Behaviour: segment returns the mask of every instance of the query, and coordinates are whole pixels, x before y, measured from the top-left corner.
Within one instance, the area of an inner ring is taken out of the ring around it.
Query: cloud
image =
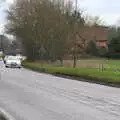
[[[6,0],[6,3],[11,4],[15,1],[13,0]]]
[[[115,23],[119,20],[118,19],[120,16],[119,11],[120,13],[120,0],[81,0],[83,1],[79,0],[78,0],[79,2],[80,7],[81,7],[87,11],[87,13],[91,15],[98,16],[102,17],[104,20],[108,25],[115,24],[117,24]]]
[[[15,0],[5,0],[1,3],[0,10],[0,33],[3,33],[4,31],[4,26],[6,23],[7,22],[6,17],[7,13],[6,15],[6,11],[9,7],[14,1]]]

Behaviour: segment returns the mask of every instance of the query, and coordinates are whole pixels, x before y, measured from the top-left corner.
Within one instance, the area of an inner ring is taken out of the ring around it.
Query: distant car
[[[10,57],[15,57],[11,55],[6,55],[3,60],[5,65],[7,59]]]
[[[18,55],[20,54],[16,55],[17,58],[21,60],[22,60],[22,55]]]
[[[5,67],[8,68],[8,67],[12,68],[13,67],[17,68],[21,68],[21,60],[19,59],[15,56],[8,56],[5,61],[7,61],[5,63]]]
[[[15,56],[22,61],[26,60],[28,58],[26,56],[18,55]]]

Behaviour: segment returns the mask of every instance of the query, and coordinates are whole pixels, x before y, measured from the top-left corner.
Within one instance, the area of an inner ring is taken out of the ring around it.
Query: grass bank
[[[80,80],[81,80],[82,77],[85,81],[98,83],[102,84],[106,84],[107,85],[120,87],[120,72],[108,71],[100,71],[96,69],[85,69],[75,68],[59,67],[51,65],[42,65],[38,63],[26,62],[25,63],[24,61],[23,66],[29,69],[34,70],[40,72],[45,72],[56,75],[65,76],[63,77],[67,76],[66,77],[68,76],[75,79]]]

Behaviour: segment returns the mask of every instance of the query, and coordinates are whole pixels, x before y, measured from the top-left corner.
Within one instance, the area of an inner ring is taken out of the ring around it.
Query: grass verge
[[[81,80],[82,77],[84,80],[88,82],[92,82],[108,85],[118,87],[120,87],[120,72],[106,71],[101,71],[94,69],[85,69],[75,68],[59,67],[54,66],[50,65],[42,65],[38,63],[27,62],[23,62],[23,66],[26,68],[36,71],[40,72],[44,72],[56,75],[63,76],[61,77],[65,76],[64,77],[68,76],[75,79],[76,78],[77,80]]]

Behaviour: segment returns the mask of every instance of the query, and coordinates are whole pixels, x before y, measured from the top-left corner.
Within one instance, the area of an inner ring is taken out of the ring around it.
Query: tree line
[[[8,17],[7,17],[9,21],[7,25],[6,26],[7,33],[9,33],[15,35],[21,41],[24,46],[26,50],[27,56],[29,60],[34,60],[39,58],[42,59],[50,60],[54,61],[54,60],[58,59],[62,60],[65,54],[71,50],[70,44],[69,40],[71,39],[71,41],[75,38],[76,32],[83,27],[83,26],[85,22],[83,17],[82,16],[82,12],[78,11],[75,10],[73,6],[72,1],[60,0],[17,0],[11,7],[8,11]],[[75,27],[75,23],[77,24]]]
[[[109,32],[109,36],[108,47],[108,51],[106,55],[106,57],[114,59],[120,59],[120,27],[110,27]]]
[[[88,16],[84,18],[83,11],[80,9],[76,10],[73,5],[72,0],[67,1],[65,0],[16,0],[15,2],[10,8],[7,12],[8,13],[7,20],[8,18],[8,23],[6,26],[6,32],[13,35],[21,42],[25,49],[28,60],[32,60],[32,61],[37,59],[44,60],[52,60],[50,61],[60,60],[62,61],[65,55],[70,54],[72,54],[74,59],[74,64],[76,64],[77,55],[82,52],[83,53],[85,52],[94,56],[98,56],[98,52],[99,52],[99,56],[105,56],[109,55],[108,50],[106,52],[106,48],[98,49],[93,41],[89,43],[89,44],[85,50],[83,46],[77,46],[77,42],[78,36],[84,40],[84,38],[82,38],[81,34],[77,33],[82,33],[82,29],[87,25],[85,24],[90,24],[93,26],[99,26],[99,23],[102,23],[98,16],[94,18]],[[112,33],[108,32],[111,34],[108,36],[113,38]],[[110,45],[108,49],[111,49]]]

